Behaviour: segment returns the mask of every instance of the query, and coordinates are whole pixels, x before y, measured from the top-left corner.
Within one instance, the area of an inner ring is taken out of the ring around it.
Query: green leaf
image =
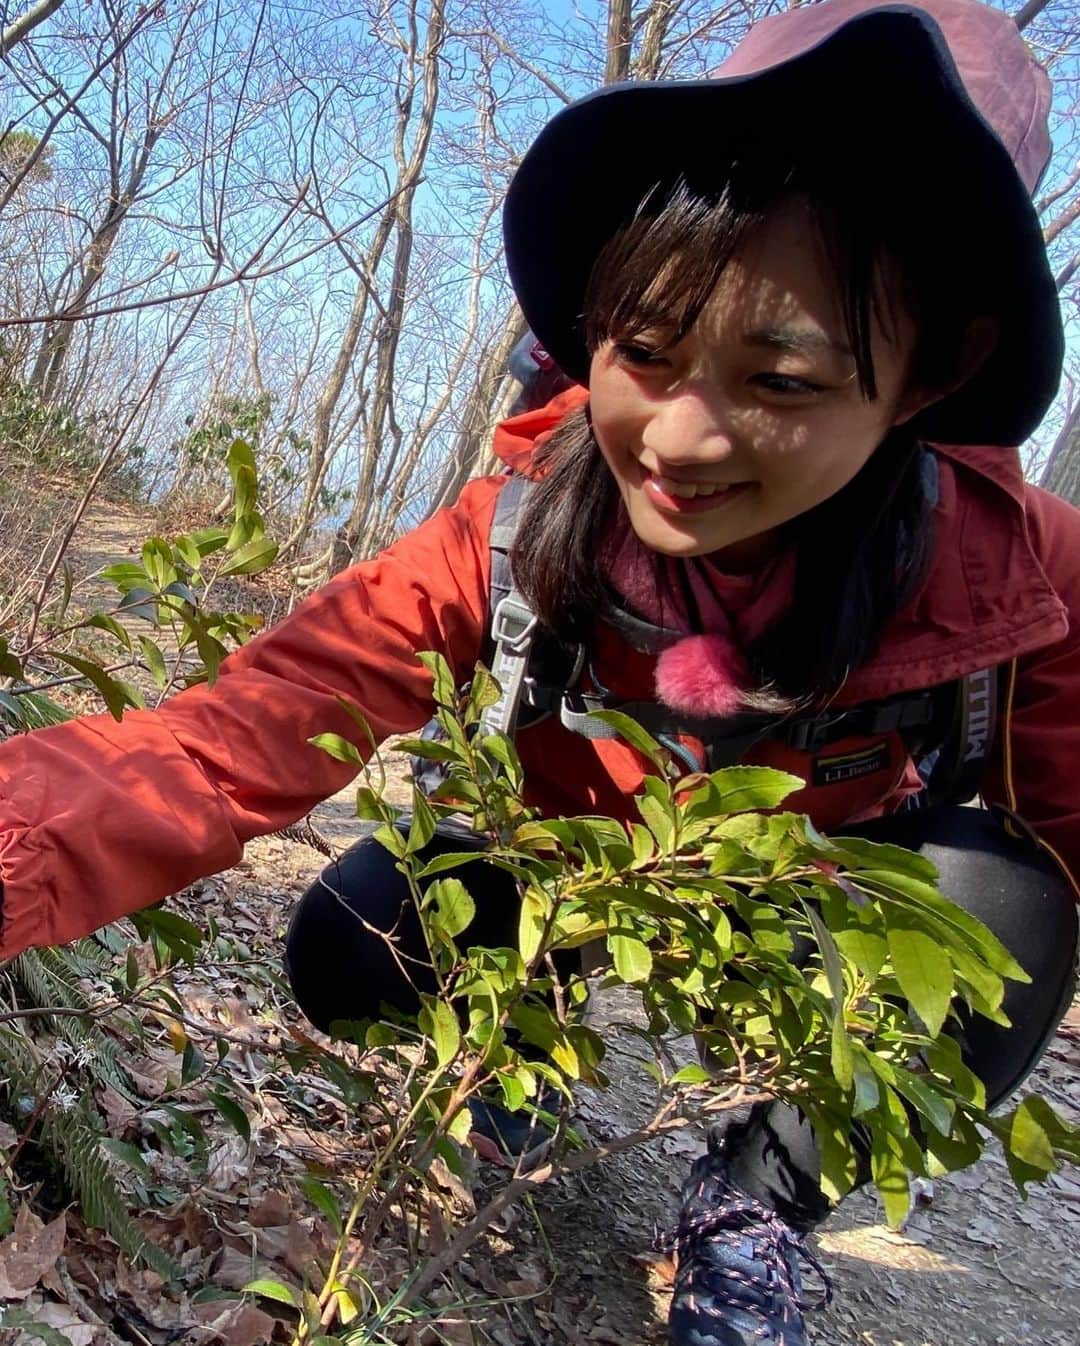
[[[931,1036],[939,1036],[951,1002],[954,986],[953,967],[946,951],[923,929],[903,922],[890,910],[886,915],[889,954],[897,980],[903,993]]]
[[[105,568],[100,571],[101,578],[126,591],[137,585],[146,585],[148,578],[147,573],[143,567],[133,562],[121,562]]]
[[[522,767],[512,740],[502,734],[492,734],[481,737],[477,746],[504,769],[511,784],[516,791],[520,788],[522,777]]]
[[[907,1099],[938,1133],[947,1137],[951,1133],[954,1110],[951,1100],[940,1094],[933,1084],[905,1069],[899,1068],[891,1072],[891,1082],[894,1088]]]
[[[954,938],[960,936],[1001,976],[1027,983],[1031,978],[1006,948],[984,924],[941,894],[931,882],[895,869],[889,872],[864,870],[851,876],[858,884],[882,889],[888,894],[898,894],[939,917],[954,933]],[[929,863],[904,851],[899,851],[900,855],[925,865]],[[899,848],[883,847],[891,852]]]
[[[518,945],[521,956],[526,964],[531,964],[539,950],[549,908],[546,898],[536,888],[529,888],[523,893],[518,926]]]
[[[129,918],[142,940],[159,939],[172,955],[193,966],[197,951],[203,942],[203,934],[198,927],[178,914],[164,909],[159,906],[140,910],[131,914]]]
[[[159,591],[178,577],[173,562],[172,549],[162,537],[153,537],[144,543],[141,556],[142,564],[146,574]]]
[[[527,1096],[525,1088],[518,1075],[504,1072],[498,1072],[497,1077],[507,1109],[512,1113],[516,1112],[525,1106]]]
[[[616,972],[622,981],[628,983],[635,983],[647,980],[652,972],[653,962],[652,955],[647,945],[640,940],[626,935],[611,933],[608,937],[607,944],[613,958]]]
[[[21,661],[13,654],[9,652],[7,639],[0,637],[0,676],[16,679],[22,679],[23,671]]]
[[[831,1062],[833,1073],[841,1087],[846,1090],[852,1087],[854,1080],[854,1063],[851,1043],[845,1027],[845,986],[842,962],[834,939],[817,910],[804,900],[802,906],[813,930],[823,961],[833,1003],[833,1015],[831,1045]]]
[[[425,995],[425,1006],[421,1013],[419,1021],[421,1029],[431,1041],[435,1050],[437,1065],[442,1069],[454,1058],[460,1046],[461,1038],[460,1026],[453,1008],[445,1002]]]
[[[1042,1099],[1029,1097],[1023,1100],[1013,1113],[1009,1134],[1009,1149],[1024,1163],[1044,1173],[1052,1172],[1057,1168],[1052,1137],[1054,1128],[1061,1125],[1053,1111]]]
[[[192,536],[182,535],[173,539],[172,543],[174,556],[174,561],[180,561],[192,571],[196,572],[200,569],[202,556]]]
[[[99,1143],[108,1151],[137,1172],[145,1178],[150,1178],[152,1173],[144,1155],[133,1144],[108,1137],[102,1137]]]
[[[406,841],[407,853],[412,855],[424,848],[434,837],[436,829],[436,817],[428,801],[418,789],[413,789],[412,816]]]
[[[703,1085],[711,1082],[713,1077],[703,1066],[696,1064],[691,1064],[681,1068],[672,1075],[669,1081],[669,1085]]]
[[[460,880],[451,877],[438,880],[432,883],[425,894],[425,903],[433,902],[435,910],[434,921],[441,932],[452,939],[465,931],[474,919],[476,912],[474,900]]]
[[[838,1121],[830,1115],[823,1114],[807,1104],[806,1109],[811,1121],[820,1158],[822,1190],[831,1202],[837,1203],[852,1190],[858,1174],[859,1160],[853,1149],[850,1121],[846,1119]]]
[[[237,438],[232,441],[227,456],[227,468],[233,485],[234,513],[237,518],[244,516],[254,509],[257,495],[257,474],[252,447],[242,439]]]
[[[313,1177],[300,1179],[300,1187],[311,1202],[330,1222],[339,1234],[343,1226],[343,1219],[340,1205],[336,1196],[330,1188]]]
[[[438,652],[422,651],[417,653],[417,659],[433,676],[433,696],[436,703],[441,706],[453,708],[456,698],[456,684],[445,657]]]
[[[224,547],[230,531],[221,525],[215,525],[194,532],[189,535],[190,540],[194,545],[200,558],[204,558]]]
[[[853,1077],[855,1096],[852,1112],[855,1117],[862,1116],[877,1106],[880,1096],[877,1078],[873,1070],[865,1058],[865,1053],[856,1049],[862,1044],[851,1044],[849,1040],[849,1054],[853,1068]]]
[[[398,859],[404,860],[407,855],[406,840],[397,827],[385,823],[375,829],[372,835],[374,839]]]
[[[220,1090],[211,1090],[208,1095],[220,1114],[233,1128],[245,1142],[250,1142],[251,1138],[250,1122],[244,1110],[231,1098]]]
[[[661,771],[666,774],[667,763],[670,759],[670,753],[651,737],[639,722],[627,715],[616,710],[598,710],[592,712],[590,718],[598,720],[612,727],[620,737]]]
[[[101,665],[91,660],[73,654],[50,651],[53,657],[69,665],[91,682],[104,701],[110,713],[117,721],[122,719],[124,709],[128,707],[141,708],[144,704],[141,697],[135,689],[108,674]]]
[[[226,542],[226,549],[231,552],[237,552],[250,543],[265,538],[265,526],[262,518],[256,511],[236,517]]]
[[[864,928],[853,926],[846,929],[832,932],[835,942],[842,955],[856,966],[867,979],[874,982],[879,974],[887,953],[887,946],[884,938]]]
[[[295,1291],[288,1286],[280,1282],[268,1279],[256,1279],[244,1285],[242,1291],[285,1304],[297,1309],[301,1308],[301,1300]]]
[[[475,851],[463,851],[459,852],[450,852],[434,857],[415,872],[415,878],[422,879],[451,870],[476,861],[479,853]]]
[[[168,584],[162,591],[162,596],[178,600],[178,603],[169,604],[170,609],[174,611],[182,611],[186,608],[194,609],[199,607],[197,595],[185,581],[176,580]]]
[[[477,663],[471,684],[464,718],[468,723],[478,719],[482,711],[495,704],[501,695],[501,690],[497,681],[488,669]]]
[[[364,766],[364,760],[356,746],[338,734],[332,733],[323,733],[313,736],[307,740],[310,744],[326,752],[337,760],[360,767]]]
[[[131,587],[124,595],[121,601],[117,606],[117,610],[122,613],[156,625],[158,621],[158,612],[156,596],[151,590],[145,587]]]
[[[899,1228],[910,1209],[910,1194],[907,1170],[889,1144],[889,1138],[875,1129],[872,1133],[871,1168],[873,1180],[881,1195],[887,1220],[891,1227]]]
[[[200,1048],[189,1037],[184,1045],[181,1069],[181,1084],[188,1084],[205,1070],[205,1058]]]
[[[132,648],[131,637],[124,627],[110,614],[99,612],[90,617],[87,622],[87,626],[107,631],[129,652]]]
[[[160,690],[164,689],[168,681],[168,676],[163,653],[157,645],[147,637],[142,636],[139,642],[144,662],[155,684]]]
[[[222,566],[219,572],[220,576],[257,574],[268,568],[276,557],[279,545],[266,538],[259,538],[251,541],[239,549]]]
[[[803,788],[805,782],[797,776],[770,768],[751,766],[736,766],[722,769],[711,774],[710,780],[714,794],[712,801],[718,814],[777,808],[792,793]]]

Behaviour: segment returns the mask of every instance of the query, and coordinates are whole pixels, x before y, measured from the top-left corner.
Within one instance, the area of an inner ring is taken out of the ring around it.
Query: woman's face
[[[661,351],[666,334],[645,332],[626,341],[606,341],[592,357],[589,400],[594,431],[639,539],[653,550],[676,557],[721,553],[721,563],[734,568],[754,565],[773,549],[776,528],[831,496],[853,478],[892,427],[914,414],[926,400],[909,396],[905,382],[913,344],[913,324],[898,317],[888,335],[874,319],[871,344],[878,397],[868,402],[860,390],[830,263],[825,258],[808,205],[796,200],[778,209],[747,247],[733,258],[693,328],[679,343]]]

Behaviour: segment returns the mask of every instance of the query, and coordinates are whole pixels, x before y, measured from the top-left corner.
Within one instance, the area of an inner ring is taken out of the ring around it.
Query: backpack
[[[513,735],[555,715],[565,728],[591,739],[618,737],[615,730],[591,714],[597,709],[615,709],[631,717],[693,770],[713,770],[739,762],[750,747],[763,740],[780,739],[796,750],[814,752],[850,736],[899,733],[923,780],[923,790],[908,799],[907,809],[966,802],[975,796],[994,737],[998,696],[998,669],[983,669],[939,686],[848,707],[785,715],[751,712],[723,718],[695,718],[650,700],[623,701],[602,690],[585,690],[580,685],[587,658],[586,648],[559,640],[543,628],[513,580],[509,559],[518,522],[532,482],[514,473],[499,493],[489,537],[491,625],[485,659],[503,693],[482,715],[479,732]],[[615,603],[603,615],[635,649],[652,650],[668,634]],[[430,793],[443,779],[438,764],[413,758],[413,774],[421,788]],[[819,784],[839,782],[859,773],[859,757],[849,763],[842,756],[831,760]],[[704,762],[680,739],[694,738],[704,746]],[[437,733],[432,723],[421,736]]]

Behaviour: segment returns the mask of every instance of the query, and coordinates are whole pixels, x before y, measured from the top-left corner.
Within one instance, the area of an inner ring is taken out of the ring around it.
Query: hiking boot
[[[677,1227],[659,1245],[676,1253],[677,1266],[669,1320],[670,1346],[807,1346],[803,1311],[825,1307],[831,1298],[830,1280],[799,1234],[773,1210],[743,1192],[731,1181],[721,1133],[714,1127],[707,1152],[695,1162],[682,1194],[683,1202]],[[812,1301],[803,1297],[799,1261],[808,1264],[820,1279],[822,1289]]]

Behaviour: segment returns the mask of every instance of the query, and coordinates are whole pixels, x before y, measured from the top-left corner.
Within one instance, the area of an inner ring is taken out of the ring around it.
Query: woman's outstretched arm
[[[183,692],[155,711],[131,711],[119,723],[107,716],[89,717],[9,740],[0,747],[0,876],[3,886],[0,958],[30,947],[68,942],[238,861],[247,839],[287,826],[346,783],[354,771],[307,742],[315,734],[335,731],[362,746],[362,733],[338,701],[343,697],[367,718],[376,741],[418,728],[431,713],[431,680],[415,653],[429,648],[443,652],[456,673],[467,676],[482,647],[487,618],[488,533],[498,479],[485,479],[468,485],[457,505],[440,513],[376,558],[343,572],[282,622],[225,660],[214,687],[199,686]]]

